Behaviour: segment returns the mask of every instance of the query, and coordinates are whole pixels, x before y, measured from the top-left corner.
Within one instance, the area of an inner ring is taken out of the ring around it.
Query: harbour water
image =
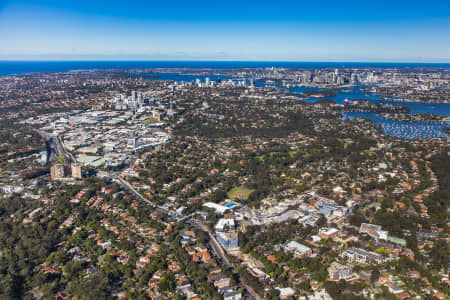
[[[363,118],[368,119],[380,126],[385,134],[405,139],[434,138],[449,138],[450,135],[441,129],[445,127],[450,127],[450,123],[442,122],[400,121],[382,117],[379,114],[370,112],[345,112],[343,116],[344,120],[355,118]],[[314,98],[304,99],[307,102],[313,103],[319,100],[330,99],[339,104],[344,104],[345,99],[351,100],[358,99],[364,99],[372,102],[399,105],[405,106],[409,108],[411,114],[424,113],[434,114],[444,116],[450,116],[450,104],[444,103],[437,104],[433,103],[413,102],[399,102],[383,101],[379,100],[379,96],[373,93],[366,93],[361,90],[364,86],[356,86],[358,87],[349,88],[333,97]],[[304,87],[290,89],[292,93],[302,93],[310,88]]]
[[[375,113],[355,112],[345,112],[343,116],[343,120],[353,119],[354,118],[363,118],[368,119],[380,126],[384,133],[393,136],[405,139],[441,138],[449,138],[450,134],[443,131],[442,128],[450,126],[450,123],[433,122],[411,121],[400,121],[382,117]]]
[[[106,61],[52,61],[48,62],[40,61],[0,61],[0,76],[36,72],[62,72],[71,70],[90,69],[126,69],[163,68],[175,68],[208,69],[214,70],[223,69],[258,68],[267,68],[271,67],[282,68],[308,68],[312,69],[329,68],[361,68],[365,67],[380,68],[403,68],[450,67],[450,64],[410,63],[365,63],[343,62],[255,62],[233,61]],[[389,135],[406,139],[427,138],[432,138],[436,137],[449,138],[450,135],[441,130],[445,127],[450,127],[450,123],[407,121],[394,120],[381,117],[375,113],[346,112],[342,119],[361,118],[366,118],[381,126],[382,130]],[[362,86],[345,89],[333,97],[303,99],[311,103],[323,99],[330,99],[339,104],[344,104],[344,100],[365,99],[373,102],[393,104],[406,106],[410,109],[410,113],[426,113],[444,116],[450,116],[450,104],[436,104],[417,102],[396,102],[380,101],[378,95],[371,93],[366,93],[361,90]],[[199,79],[204,82],[206,76],[215,81],[219,78],[224,80],[229,78],[212,73],[208,75],[199,75],[175,72],[142,74],[138,74],[134,76],[143,76],[150,80],[170,80],[191,82]],[[288,92],[301,94],[307,90],[320,90],[320,88],[308,87],[294,87]],[[265,81],[256,82],[256,86],[265,86]]]
[[[379,96],[373,93],[366,93],[361,90],[365,86],[356,86],[356,87],[344,89],[344,92],[339,92],[337,96],[333,97],[315,98],[305,99],[305,101],[310,102],[314,102],[318,100],[325,99],[330,99],[334,101],[338,104],[344,104],[345,99],[352,100],[359,99],[363,99],[378,103],[400,105],[408,107],[411,111],[409,112],[413,114],[422,113],[426,113],[439,115],[444,116],[450,116],[450,103],[441,103],[437,104],[435,103],[413,102],[405,102],[385,101],[379,100]],[[294,88],[289,92],[298,93],[302,93],[306,90],[321,90],[317,88],[302,87],[298,88]]]

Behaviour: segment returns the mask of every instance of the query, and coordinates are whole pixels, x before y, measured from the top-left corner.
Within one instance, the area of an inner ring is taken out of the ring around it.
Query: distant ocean
[[[88,69],[126,69],[149,68],[189,68],[226,69],[253,68],[277,67],[278,68],[301,68],[312,69],[335,68],[362,68],[366,67],[377,68],[418,68],[437,67],[450,68],[450,63],[382,63],[360,62],[297,62],[241,61],[0,61],[0,76],[37,72],[62,72],[71,70]]]

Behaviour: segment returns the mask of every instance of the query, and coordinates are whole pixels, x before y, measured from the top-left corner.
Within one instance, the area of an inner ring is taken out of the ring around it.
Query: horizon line
[[[224,59],[0,59],[0,62],[262,62],[285,63],[361,63],[384,64],[389,63],[412,64],[450,64],[450,61],[426,61],[404,60],[406,61],[398,60],[387,60],[383,61],[365,60],[262,60],[228,59],[230,60]]]

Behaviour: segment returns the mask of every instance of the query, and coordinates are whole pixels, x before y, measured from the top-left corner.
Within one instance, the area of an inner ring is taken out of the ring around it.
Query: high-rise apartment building
[[[82,172],[81,165],[77,164],[71,164],[71,171],[72,177],[79,179],[83,178],[82,177]]]
[[[52,166],[50,172],[51,170],[51,178],[52,180],[64,177],[65,176],[65,172],[64,165],[62,164],[56,164]]]

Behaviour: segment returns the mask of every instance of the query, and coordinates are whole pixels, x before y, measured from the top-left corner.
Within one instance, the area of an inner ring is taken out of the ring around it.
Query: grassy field
[[[239,187],[234,187],[236,188],[232,188],[227,194],[228,198],[232,199],[233,200],[240,200],[241,198],[242,193],[245,201],[254,190],[252,189],[245,188]]]
[[[151,124],[161,122],[159,121],[155,118],[150,118],[142,122],[141,123],[145,125],[146,124]]]
[[[56,156],[55,159],[56,163],[60,164],[64,164],[65,163],[65,159],[64,156]]]

